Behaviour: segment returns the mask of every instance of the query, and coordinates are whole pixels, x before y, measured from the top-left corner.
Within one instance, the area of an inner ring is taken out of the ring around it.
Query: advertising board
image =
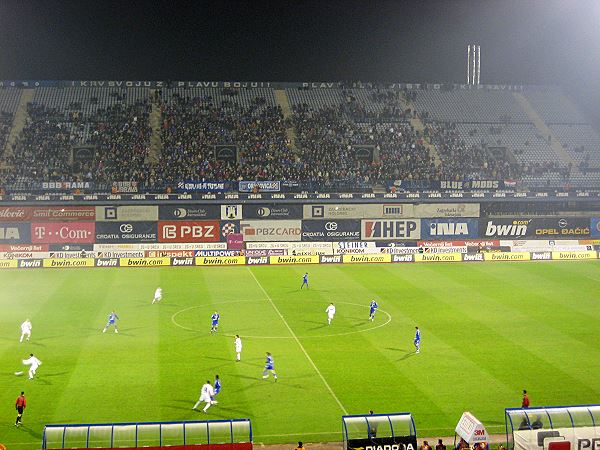
[[[591,224],[590,229],[592,238],[593,237],[600,237],[600,218],[596,217],[592,218],[591,219]]]
[[[476,203],[426,203],[417,205],[414,208],[414,217],[421,218],[469,218],[480,218],[480,205]]]
[[[307,204],[303,205],[303,219],[342,219],[385,218],[410,218],[414,217],[414,208],[412,204],[348,204]]]
[[[302,220],[302,241],[359,241],[361,236],[360,230],[361,226],[360,220]]]
[[[15,259],[11,260],[0,260],[0,269],[18,268],[18,261]]]
[[[240,229],[244,237],[244,242],[251,242],[262,241],[266,242],[283,241],[300,241],[302,230],[302,220],[256,220],[252,221],[240,221]]]
[[[126,205],[122,206],[96,206],[96,221],[100,222],[107,221],[118,221],[122,222],[137,221],[156,221],[159,219],[158,214],[158,205]]]
[[[484,252],[484,261],[523,261],[530,260],[530,252]]]
[[[48,207],[31,207],[31,221],[38,222],[48,222],[57,221],[61,222],[68,221],[95,221],[96,217],[96,208],[92,206],[52,206]]]
[[[160,221],[158,224],[158,241],[164,243],[169,243],[216,242],[220,241],[220,230],[219,221]]]
[[[379,263],[389,263],[392,259],[390,254],[363,254],[359,255],[353,254],[344,254],[343,257],[343,263]]]
[[[556,218],[539,218],[531,219],[530,234],[531,237],[544,238],[555,238],[572,237],[577,238],[590,236],[590,220],[587,218],[582,218],[576,217],[572,218],[568,217],[560,217]]]
[[[120,258],[119,261],[121,267],[147,267],[166,266],[170,265],[170,257],[160,257],[158,258]]]
[[[392,220],[371,220],[367,219],[361,221],[361,240],[371,241],[376,240],[389,240],[420,239],[421,233],[420,219]]]
[[[301,264],[319,264],[319,256],[315,255],[310,255],[306,256],[269,256],[269,263],[275,265]]]
[[[301,204],[267,204],[263,205],[251,204],[245,204],[243,207],[243,217],[247,219],[267,219],[271,220],[282,219],[302,219],[303,215],[303,209]]]
[[[29,223],[13,222],[0,222],[0,245],[29,244],[31,243],[31,227]]]
[[[422,219],[422,239],[435,239],[458,238],[478,238],[478,219]]]
[[[513,219],[497,219],[481,219],[479,225],[480,235],[484,238],[499,238],[503,237],[516,238],[526,237],[531,235],[531,219],[525,219],[521,218]]]
[[[157,242],[157,237],[158,227],[157,222],[135,222],[98,222],[96,225],[96,243],[145,242]]]
[[[59,244],[66,243],[94,243],[95,239],[95,222],[50,222],[46,223],[31,223],[31,243]]]
[[[94,258],[74,258],[70,259],[43,259],[43,268],[66,268],[89,267],[95,267],[95,262]]]
[[[227,244],[223,242],[202,243],[196,242],[191,243],[142,243],[134,244],[130,243],[108,244],[93,244],[93,251],[123,251],[158,250],[227,250]]]
[[[229,235],[241,235],[240,230],[240,225],[239,221],[220,221],[220,239],[227,243]],[[243,243],[243,236],[241,236],[242,240]]]
[[[220,218],[222,220],[242,220],[242,204],[229,204],[227,205],[221,205]]]
[[[4,222],[17,221],[31,221],[31,207],[22,207],[18,206],[12,207],[2,206],[0,209],[0,221]]]
[[[553,251],[552,254],[552,260],[574,260],[593,259],[597,259],[597,251],[578,251],[574,252],[562,251]]]
[[[419,253],[414,255],[415,259],[415,262],[458,262],[462,261],[462,253]]]
[[[223,257],[219,256],[213,257],[195,257],[196,265],[201,266],[222,266],[241,265],[245,265],[245,257],[241,256],[235,256]]]
[[[337,242],[333,243],[333,254],[356,254],[375,253],[379,252],[379,251],[375,242],[366,242],[359,241],[355,242]]]
[[[220,205],[210,204],[177,205],[159,205],[159,220],[186,220],[209,219],[215,220],[220,218]]]

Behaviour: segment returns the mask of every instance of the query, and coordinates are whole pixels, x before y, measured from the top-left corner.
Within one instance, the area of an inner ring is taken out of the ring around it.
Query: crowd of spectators
[[[13,115],[4,111],[0,111],[0,153],[6,143],[12,124],[13,119]]]

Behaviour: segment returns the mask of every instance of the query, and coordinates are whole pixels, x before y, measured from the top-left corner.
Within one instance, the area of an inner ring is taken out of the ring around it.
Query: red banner
[[[158,233],[159,231],[158,241],[170,243],[179,242],[220,242],[220,235],[219,221],[160,221],[158,225]]]
[[[31,239],[33,243],[59,244],[64,243],[95,243],[95,222],[78,222],[74,223],[64,222],[56,222],[54,223],[31,223]]]
[[[24,244],[0,244],[0,252],[49,252],[49,246],[44,244],[40,245]]]
[[[463,246],[472,247],[496,247],[500,246],[499,240],[471,240],[449,241],[442,241],[432,240],[430,241],[418,241],[417,244],[418,247],[465,247]]]
[[[0,207],[0,221],[4,222],[11,221],[30,221],[31,217],[32,209],[31,207],[6,207],[2,206],[4,207]]]

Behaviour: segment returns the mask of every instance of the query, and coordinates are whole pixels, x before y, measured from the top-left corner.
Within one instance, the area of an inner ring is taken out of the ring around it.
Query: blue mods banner
[[[434,239],[457,238],[478,238],[478,219],[423,219],[421,229],[422,239]]]

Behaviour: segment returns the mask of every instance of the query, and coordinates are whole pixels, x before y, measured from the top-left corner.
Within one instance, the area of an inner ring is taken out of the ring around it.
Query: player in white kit
[[[159,287],[155,290],[154,298],[152,302],[152,304],[153,304],[162,300],[162,289],[163,288]]]
[[[327,313],[328,317],[328,325],[331,325],[331,323],[333,319],[336,312],[336,309],[333,303],[330,303],[325,312]]]
[[[23,360],[23,364],[25,365],[29,365],[30,366],[29,373],[29,380],[33,379],[36,373],[37,368],[43,363],[31,353],[29,358],[25,360]]]
[[[214,390],[212,386],[209,381],[205,381],[207,382],[202,386],[200,397],[192,409],[195,410],[199,406],[201,402],[205,402],[206,404],[202,411],[206,413],[209,407],[214,404],[219,403],[213,399],[214,395]]]
[[[29,319],[26,319],[21,325],[21,329],[22,333],[20,338],[20,342],[23,342],[23,339],[26,335],[26,340],[28,341],[30,340],[32,325]]]
[[[238,335],[236,335],[235,340],[235,346],[236,358],[236,362],[239,362],[241,359],[242,346],[242,342],[240,336]]]

